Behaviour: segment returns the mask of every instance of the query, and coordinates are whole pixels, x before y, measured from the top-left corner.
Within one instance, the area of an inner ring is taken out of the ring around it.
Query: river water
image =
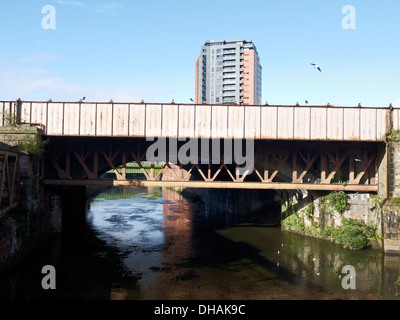
[[[18,266],[0,276],[0,299],[111,300],[200,300],[344,300],[400,300],[400,287],[394,284],[400,274],[400,256],[385,254],[378,250],[349,251],[329,242],[281,231],[279,227],[269,227],[255,222],[231,224],[223,219],[214,219],[201,201],[193,202],[168,189],[127,187],[110,189],[91,200],[88,206],[84,221],[77,220],[73,229],[55,239]],[[45,265],[53,265],[56,270],[56,290],[43,290],[41,286],[41,268]],[[354,266],[354,278],[341,270],[345,266]],[[345,289],[342,284],[354,281],[355,289]]]

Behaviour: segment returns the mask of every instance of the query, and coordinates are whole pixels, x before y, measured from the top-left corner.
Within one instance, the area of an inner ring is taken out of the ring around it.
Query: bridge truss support
[[[19,172],[19,158],[17,153],[5,151],[0,150],[0,217],[4,216],[5,214],[18,205],[19,195],[20,195]]]
[[[239,165],[232,156],[227,158],[222,147],[218,155],[208,153],[208,159],[198,157],[190,163],[183,163],[179,161],[169,161],[179,157],[167,151],[166,156],[162,163],[162,168],[156,175],[155,171],[156,163],[150,163],[149,169],[142,164],[147,160],[146,155],[149,145],[140,139],[134,143],[116,143],[111,140],[101,142],[94,140],[84,143],[51,143],[52,147],[47,153],[47,166],[52,168],[45,177],[43,183],[53,185],[129,185],[152,186],[174,186],[200,188],[235,188],[289,190],[299,189],[310,190],[339,190],[360,192],[378,192],[377,161],[377,145],[336,144],[327,148],[325,144],[302,144],[298,142],[274,143],[263,141],[256,141],[254,147],[254,156],[251,170],[243,170],[243,164]],[[135,162],[142,172],[142,180],[129,180],[127,174],[127,164]],[[102,179],[102,174],[110,170],[116,174],[113,181]],[[185,176],[172,167],[185,170]],[[168,182],[163,176],[168,169],[169,175]],[[216,164],[215,158],[220,159],[220,163]]]

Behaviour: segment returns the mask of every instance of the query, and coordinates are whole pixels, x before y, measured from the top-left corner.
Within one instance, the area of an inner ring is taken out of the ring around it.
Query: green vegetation
[[[372,199],[371,203],[374,207],[379,206],[377,207],[382,208],[385,203],[386,203],[387,199],[382,199],[379,195],[375,195]]]
[[[1,115],[2,115],[2,120],[3,118],[5,122],[5,126],[6,125],[13,127],[16,127],[18,125],[16,119],[15,115],[6,111],[3,111]]]
[[[304,233],[305,232],[305,228],[306,226],[304,220],[296,213],[291,215],[284,220],[282,221],[282,225],[285,229],[286,230],[295,232]]]
[[[285,204],[283,204],[281,209],[282,215],[282,216],[284,219],[292,215],[297,213],[298,204],[289,200],[287,200]]]
[[[314,212],[314,204],[312,200],[307,206],[305,210],[305,213],[308,219],[311,220],[313,216]]]
[[[45,152],[45,148],[49,141],[48,139],[43,139],[42,134],[38,133],[27,135],[25,136],[18,146],[19,151],[28,154],[31,159],[33,167],[33,175],[29,178],[33,181],[31,182],[36,181],[36,191],[39,195],[40,188],[39,181],[41,173],[41,160]]]
[[[400,277],[399,275],[398,279],[394,284],[398,286],[400,286]]]
[[[342,225],[335,228],[328,226],[321,229],[318,224],[312,224],[311,226],[307,226],[303,219],[297,215],[292,215],[282,222],[285,229],[289,231],[296,232],[316,237],[327,240],[329,240],[346,248],[354,250],[358,250],[373,247],[379,239],[377,228],[371,224],[367,224],[362,220],[347,218],[342,218]]]
[[[367,224],[362,220],[347,218],[342,218],[342,225],[335,228],[326,233],[327,237],[346,248],[357,250],[372,247],[379,239],[377,232],[377,228],[371,224]]]
[[[48,142],[47,138],[46,140],[42,139],[42,135],[38,133],[37,134],[31,135],[26,135],[24,138],[20,143],[18,147],[21,152],[26,153],[34,157],[35,158],[40,159],[44,153],[45,152],[45,148],[48,143]]]
[[[393,130],[393,129],[389,131],[386,137],[387,139],[387,141],[399,142],[400,140],[399,141],[400,134],[400,130]]]
[[[302,210],[293,212],[292,214],[282,221],[282,226],[285,230],[303,234],[331,241],[344,247],[349,249],[356,250],[367,248],[374,247],[380,239],[377,228],[371,224],[367,224],[362,220],[341,217],[341,225],[336,227],[326,226],[322,228],[319,224],[311,221],[314,214],[315,206],[312,201]],[[322,214],[328,213],[332,216],[335,211],[342,215],[349,205],[348,200],[348,195],[343,192],[333,192],[325,197],[320,198],[319,209]],[[383,204],[382,199],[378,198],[373,200],[373,204]],[[308,219],[309,223],[306,222]]]
[[[336,191],[331,193],[327,196],[330,206],[340,214],[344,214],[342,213],[349,207],[348,200],[348,195],[344,192],[342,191],[338,192]]]

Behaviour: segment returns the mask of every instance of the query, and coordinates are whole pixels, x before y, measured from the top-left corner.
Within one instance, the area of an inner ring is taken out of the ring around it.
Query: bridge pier
[[[202,200],[206,209],[205,211],[210,220],[217,220],[229,223],[248,222],[259,223],[274,226],[279,226],[281,221],[280,210],[280,196],[278,192],[270,190],[255,190],[233,189],[204,189],[201,193]]]
[[[61,213],[62,231],[69,235],[73,235],[73,239],[68,239],[74,241],[79,241],[78,238],[84,235],[84,226],[85,226],[87,202],[86,197],[86,186],[75,186],[73,187],[64,187],[62,193],[62,204]]]
[[[383,240],[385,251],[390,252],[400,252],[400,235],[399,231],[400,223],[400,130],[392,130],[388,139],[385,155],[385,159],[387,162],[386,166],[382,165],[382,171],[386,170],[387,174],[386,187],[386,197],[387,201],[383,202],[380,208],[382,217]]]
[[[378,183],[378,190],[377,194],[361,192],[347,192],[348,207],[341,214],[332,209],[332,205],[327,201],[329,193],[320,191],[285,191],[285,196],[282,203],[282,215],[283,229],[302,233],[322,238],[321,233],[326,227],[335,228],[342,226],[342,218],[360,220],[375,227],[379,238],[374,245],[389,253],[400,253],[400,236],[399,232],[400,220],[400,132],[397,130],[387,135],[390,136],[385,144],[380,144],[377,150],[377,158],[375,163],[376,179]],[[291,218],[292,222],[287,219],[294,213],[298,218]],[[292,225],[296,219],[296,228]]]
[[[312,192],[302,191],[295,194],[289,194],[283,199],[282,210],[282,229],[285,231],[294,232],[323,239],[336,241],[340,243],[340,239],[336,238],[335,230],[344,226],[346,220],[351,220],[354,225],[360,226],[359,230],[368,228],[368,230],[374,229],[374,239],[371,239],[371,246],[378,249],[386,249],[383,241],[384,231],[382,227],[383,221],[383,216],[379,204],[376,203],[376,196],[367,193],[317,192]],[[352,234],[348,237],[354,238],[357,234]],[[347,206],[343,204],[347,202]],[[358,248],[354,245],[353,248]]]
[[[20,181],[21,188],[18,206],[0,218],[0,270],[7,269],[18,263],[28,255],[32,253],[42,244],[48,241],[55,235],[61,232],[62,223],[61,219],[62,209],[62,193],[60,188],[38,187],[36,182],[34,168],[31,160],[28,155],[19,155]]]

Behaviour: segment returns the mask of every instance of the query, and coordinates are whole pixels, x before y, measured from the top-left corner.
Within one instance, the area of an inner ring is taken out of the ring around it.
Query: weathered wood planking
[[[393,129],[396,130],[400,130],[400,109],[394,109],[393,112]]]
[[[146,116],[145,112],[146,108],[144,108],[142,104],[138,105],[139,104],[130,104],[130,109],[129,130],[129,136],[136,137],[141,137],[145,136],[145,132]]]
[[[277,139],[293,139],[294,137],[294,107],[279,108],[278,106],[278,113],[277,117],[278,125],[278,130]],[[270,120],[274,121],[274,118]]]
[[[114,104],[113,107],[113,136],[120,137],[127,137],[129,134],[129,104]]]
[[[145,135],[147,137],[161,137],[162,135],[162,105],[146,105],[145,108],[146,115],[145,124],[146,122]]]
[[[177,105],[171,104],[173,105],[163,105],[162,120],[163,125],[162,128],[162,136],[165,137],[178,137],[178,126],[179,124],[178,119],[180,119],[179,114],[179,106]]]
[[[97,106],[96,119],[96,136],[112,136],[113,134],[111,128],[112,130],[112,121],[113,123],[112,114],[112,105],[110,104],[98,104]],[[69,120],[65,119],[64,123]],[[48,135],[51,135],[51,133],[47,132]]]
[[[206,105],[199,105],[195,106],[196,110],[195,115],[195,137],[211,138],[211,127],[212,111],[211,107],[210,107]]]
[[[194,137],[195,125],[195,112],[194,105],[183,105],[179,106],[179,117],[178,134],[180,138],[189,138]],[[169,122],[164,123],[169,126]]]
[[[149,137],[214,138],[284,140],[315,140],[354,141],[384,141],[389,126],[388,121],[390,112],[388,108],[360,108],[316,106],[254,106],[224,105],[205,105],[102,103],[22,102],[20,112],[21,122],[40,124],[44,126],[46,135],[96,136],[103,137]],[[400,115],[398,109],[393,109],[393,129],[400,129]],[[0,102],[0,112],[8,110],[13,103]],[[0,124],[3,125],[3,113],[0,117]]]
[[[360,116],[361,112],[359,111],[362,109],[355,109],[351,108],[353,109],[343,109],[344,112],[343,117],[344,130],[343,131],[343,139],[346,140],[360,140]]]
[[[64,120],[66,116],[67,117],[69,118],[68,121],[63,121],[64,127],[64,135],[74,135],[74,133],[79,132],[79,126],[81,125],[80,114],[80,108],[79,104],[73,104],[65,103],[64,106]]]
[[[329,109],[323,108],[310,108],[310,140],[326,140],[327,138],[328,133],[327,120],[327,116]]]
[[[228,110],[229,110],[228,106],[217,105],[213,105],[212,108],[211,130],[211,137],[217,139],[228,138]]]
[[[278,139],[278,123],[277,119],[278,113],[278,107],[270,106],[272,107],[262,107],[261,110],[261,139],[268,139],[267,136],[270,139]]]
[[[6,105],[5,107],[6,103],[7,102],[0,102],[0,126],[5,126],[5,119]]]
[[[304,140],[310,139],[310,126],[311,120],[310,113],[311,109],[306,107],[298,107],[294,108],[294,137]]]
[[[261,125],[260,121],[261,117],[261,111],[260,107],[252,106],[247,106],[243,109],[245,110],[245,115],[244,124],[245,128],[244,137],[246,139],[260,139],[261,135]],[[243,137],[239,137],[237,138],[241,138]]]
[[[65,118],[64,109],[64,104],[60,103],[50,103],[46,106],[47,120],[46,118],[47,123],[46,126],[48,131],[54,134],[55,135],[63,135],[62,129],[63,127],[63,122]]]
[[[326,139],[329,140],[344,140],[344,127],[343,108],[329,108],[331,109],[327,109],[326,128]],[[317,135],[321,135],[322,132]]]
[[[231,139],[235,139],[242,138],[244,133],[245,127],[247,127],[245,121],[246,118],[245,113],[245,108],[238,108],[234,106],[229,106],[228,109],[228,131],[227,138]]]
[[[360,139],[363,140],[367,141],[372,140],[376,140],[377,138],[376,121],[376,109],[360,109]]]

